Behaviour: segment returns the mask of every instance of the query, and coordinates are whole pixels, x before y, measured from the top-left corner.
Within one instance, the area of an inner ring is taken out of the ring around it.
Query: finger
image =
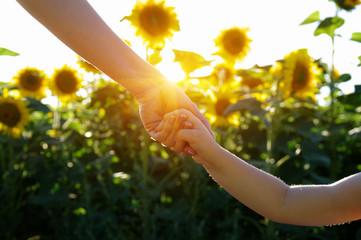
[[[169,147],[174,147],[176,143],[175,140],[175,136],[180,128],[179,120],[178,115],[173,117],[171,116],[169,119],[169,120],[172,119],[172,121],[168,121],[170,122],[165,124],[168,125],[163,127],[166,128],[167,128],[167,133],[168,133],[165,140],[161,142],[165,145]]]
[[[193,155],[197,154],[196,153],[196,152],[193,148],[189,146],[189,144],[184,141],[178,141],[175,143],[178,143],[179,145],[176,144],[175,148],[177,147],[176,151],[177,150],[182,151],[182,154],[186,156]],[[185,121],[182,125],[182,129],[192,129],[193,127],[193,126],[192,122],[188,121]]]
[[[178,121],[180,122],[184,122],[187,119],[188,115],[183,112],[188,110],[184,109],[177,109],[175,110],[174,110],[165,114],[163,117],[163,119],[167,119],[171,116],[174,115],[179,117]]]
[[[187,115],[185,113],[181,112],[179,115],[179,122],[181,126],[187,119]]]
[[[163,119],[167,120],[165,119],[167,119],[172,115],[176,115],[176,111],[177,113],[176,109],[175,111],[167,112],[169,113],[164,114]]]
[[[156,140],[157,138],[157,141],[164,143],[167,147],[169,145],[166,145],[169,141],[168,139],[170,135],[172,134],[172,127],[174,123],[175,119],[175,116],[173,115],[166,120],[162,122],[164,122],[162,129],[158,134]],[[168,140],[168,142],[166,141]]]
[[[183,129],[179,130],[175,138],[176,141],[184,141],[188,143],[193,143],[195,138],[200,136],[200,134],[199,130],[193,129]]]
[[[180,153],[183,152],[187,143],[183,141],[176,141],[174,147],[171,149],[175,152],[176,152]]]
[[[158,137],[159,133],[155,131],[156,127],[161,123],[162,119],[162,117],[161,116],[154,113],[154,110],[150,110],[153,108],[149,106],[146,106],[146,104],[140,104],[139,107],[139,112],[140,118],[147,132],[150,134],[151,138],[155,140],[155,141],[159,141]]]
[[[166,120],[165,118],[164,120],[160,122],[160,124],[156,127],[155,131],[158,132],[162,130],[165,122]]]
[[[192,156],[197,154],[197,152],[188,144],[184,147],[184,151],[188,156]]]
[[[186,146],[187,145],[189,145],[184,141],[175,141],[175,146],[173,147],[173,151],[181,153],[179,152],[186,152],[184,151]],[[192,123],[188,121],[184,121],[181,126],[182,129],[191,129],[192,127]],[[186,117],[187,117],[183,112],[182,114]]]

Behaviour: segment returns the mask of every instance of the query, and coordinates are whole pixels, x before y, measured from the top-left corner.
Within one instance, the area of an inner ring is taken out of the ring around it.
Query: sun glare
[[[180,63],[173,62],[174,60],[174,54],[172,51],[168,50],[164,50],[163,52],[162,50],[162,55],[163,61],[157,65],[157,69],[169,80],[173,82],[178,82],[183,80],[186,76],[184,72],[182,70],[179,64]]]
[[[322,17],[334,14],[334,7],[327,1],[316,1],[311,4],[301,1],[292,2],[284,0],[276,1],[253,1],[242,2],[241,8],[237,1],[218,1],[200,0],[196,1],[172,0],[158,6],[170,20],[169,31],[162,34],[167,40],[161,53],[163,60],[156,66],[168,79],[175,82],[181,81],[186,77],[179,63],[174,61],[174,54],[171,49],[178,49],[195,52],[203,56],[208,60],[214,60],[207,58],[215,52],[213,39],[223,30],[236,27],[249,29],[250,51],[244,58],[242,68],[249,68],[256,64],[263,65],[272,64],[290,52],[306,47],[315,59],[322,58],[326,61],[331,57],[329,39],[323,36],[316,37],[312,35],[316,25],[298,26],[302,21],[313,12],[322,9]],[[12,24],[3,25],[5,33],[2,37],[1,47],[5,47],[19,53],[18,57],[0,57],[0,66],[6,66],[6,70],[2,74],[4,81],[10,81],[19,69],[26,67],[30,62],[32,66],[48,72],[65,64],[72,65],[77,58],[75,54],[32,18],[14,1],[0,1],[0,9],[9,9],[0,15],[0,22],[12,21]],[[106,3],[99,1],[91,0],[89,1],[109,25],[119,36],[132,42],[133,48],[136,52],[144,52],[144,46],[140,51],[132,41],[136,39],[128,21],[119,22],[120,18],[131,14],[135,2],[118,1],[114,0]],[[345,49],[337,52],[336,65],[340,72],[352,72],[354,78],[346,83],[353,92],[354,79],[358,79],[360,72],[357,66],[357,51],[348,47],[349,41],[347,43],[340,40],[338,44],[338,49]],[[360,8],[356,8],[350,15],[350,22],[361,22]],[[346,33],[342,33],[344,38],[349,38],[353,31],[357,31],[356,27],[345,24]],[[30,33],[38,37],[21,41]],[[15,31],[15,29],[22,29],[22,31]],[[259,15],[263,15],[260,21]],[[162,44],[164,40],[159,40]]]

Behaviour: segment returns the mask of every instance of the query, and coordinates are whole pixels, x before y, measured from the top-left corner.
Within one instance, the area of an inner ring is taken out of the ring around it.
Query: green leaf
[[[352,35],[350,40],[356,41],[361,43],[361,32],[354,32]]]
[[[173,51],[175,55],[174,62],[179,62],[183,71],[187,74],[188,74],[201,67],[209,65],[212,62],[206,60],[200,55],[196,53],[188,51],[177,50],[173,49]]]
[[[26,99],[29,101],[28,108],[29,108],[35,111],[39,111],[44,113],[48,113],[52,110],[48,106],[44,104],[40,101],[36,100],[37,99],[31,98],[30,97]]]
[[[8,49],[0,47],[0,55],[16,56],[20,55],[19,54]]]
[[[315,125],[312,120],[303,119],[305,120],[301,120],[295,123],[295,128],[296,132],[300,135],[308,138],[314,140],[312,141],[317,142],[318,140],[322,140],[317,132],[313,131],[313,129],[315,126]]]
[[[148,62],[154,66],[158,64],[162,61],[161,50],[157,49],[149,56],[148,61],[150,61]]]
[[[67,125],[67,129],[71,129],[78,132],[79,134],[82,130],[82,126],[81,123],[80,123],[77,121],[72,121],[68,124],[70,125]]]
[[[351,75],[349,74],[343,74],[337,79],[337,83],[347,82],[347,81],[351,80]]]
[[[354,93],[349,94],[345,95],[338,96],[337,99],[340,103],[342,103],[345,110],[354,112],[356,108],[358,108],[361,104],[361,93],[357,91],[357,88],[356,88]]]
[[[361,93],[361,85],[358,84],[353,86],[355,87],[355,92],[353,93],[358,94],[360,95]]]
[[[319,15],[319,11],[317,11],[313,13],[303,21],[300,25],[303,25],[312,23],[320,20]]]
[[[327,18],[322,21],[321,22],[316,29],[314,33],[315,36],[318,36],[323,33],[328,35],[332,38],[334,37],[334,33],[337,28],[341,27],[344,23],[344,19],[343,19],[339,17],[330,17],[328,18]]]
[[[312,142],[305,141],[301,143],[301,153],[304,158],[307,162],[312,163],[318,165],[326,166],[326,167],[330,165],[331,161],[330,157],[314,143]]]
[[[73,211],[74,214],[77,215],[86,215],[86,209],[85,209],[81,207],[79,208],[78,208],[74,210]]]
[[[312,181],[313,183],[322,184],[329,184],[333,182],[332,180],[326,177],[321,176],[314,172],[310,172],[310,177],[311,177],[313,181]]]
[[[357,66],[360,67],[361,65],[361,56],[358,57],[358,58],[360,62]]]
[[[264,110],[261,106],[261,102],[258,101],[254,98],[250,98],[246,99],[240,100],[238,102],[227,107],[227,108],[224,113],[224,115],[227,115],[234,112],[239,111],[249,110],[249,112],[253,115],[263,115],[268,112]]]

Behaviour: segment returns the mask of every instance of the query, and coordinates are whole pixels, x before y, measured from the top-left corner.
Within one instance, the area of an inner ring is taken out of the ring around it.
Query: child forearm
[[[290,224],[314,226],[319,225],[329,225],[338,224],[359,219],[361,214],[361,188],[359,183],[361,179],[361,174],[350,179],[344,180],[331,185],[299,186],[289,186],[277,178],[248,164],[224,149],[220,148],[207,156],[208,160],[203,165],[216,182],[237,199],[247,206],[265,217],[277,222]]]
[[[283,201],[289,188],[286,184],[279,179],[267,173],[262,171],[251,165],[245,162],[223,148],[220,147],[210,155],[212,159],[208,159],[203,165],[207,171],[217,183],[242,203],[262,215],[268,218],[273,219],[277,217],[279,211],[282,207]]]

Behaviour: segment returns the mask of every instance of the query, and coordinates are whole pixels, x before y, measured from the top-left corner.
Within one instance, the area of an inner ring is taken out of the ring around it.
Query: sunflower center
[[[344,5],[345,5],[349,7],[354,7],[359,4],[360,4],[360,0],[346,0],[344,1]]]
[[[0,121],[5,124],[9,127],[14,127],[19,123],[21,116],[21,114],[17,106],[11,103],[3,103],[1,104],[0,105]]]
[[[237,55],[242,52],[243,47],[244,49],[245,41],[245,37],[239,31],[235,30],[230,30],[232,31],[229,31],[224,35],[223,42],[225,50],[229,52],[229,53],[233,55]]]
[[[59,73],[55,80],[56,86],[64,93],[71,94],[76,92],[77,90],[77,79],[72,72],[68,71],[63,71]]]
[[[309,75],[308,67],[303,64],[296,64],[295,70],[293,76],[292,87],[293,91],[295,91],[303,89],[308,84],[310,76]]]
[[[222,98],[224,99],[220,99],[216,102],[215,107],[216,112],[217,116],[222,116],[226,109],[231,103],[229,99]]]
[[[262,84],[262,80],[258,78],[249,77],[246,77],[242,78],[242,84],[246,85],[250,88],[254,88]]]
[[[146,8],[140,13],[140,21],[141,25],[146,32],[153,36],[160,35],[167,31],[167,30],[169,26],[169,18],[166,12],[161,8],[157,6],[150,6]]]
[[[32,91],[36,91],[40,88],[42,79],[43,78],[36,73],[34,72],[30,72],[26,74],[20,78],[20,83],[23,88]]]

